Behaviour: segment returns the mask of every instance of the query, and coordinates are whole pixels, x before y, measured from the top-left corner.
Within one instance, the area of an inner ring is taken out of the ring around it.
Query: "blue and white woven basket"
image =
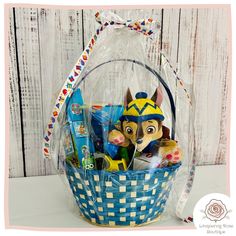
[[[179,163],[169,167],[150,169],[152,170],[133,170],[114,172],[108,172],[104,170],[85,170],[77,168],[66,162],[66,174],[72,191],[83,216],[91,223],[104,226],[135,226],[151,222],[157,219],[163,212],[172,186],[175,175],[181,164]],[[137,64],[151,72],[157,78],[164,88],[168,96],[172,113],[172,120],[171,139],[175,140],[175,103],[171,92],[168,86],[161,76],[153,69],[147,65],[135,60],[127,59],[117,59],[108,61],[99,65],[92,69],[82,78],[77,87],[82,83],[91,72],[108,63],[114,63],[118,61],[123,61]]]
[[[137,171],[133,170],[114,172],[109,172],[102,170],[92,170],[86,171],[82,169],[74,167],[67,163],[66,166],[66,172],[69,183],[77,203],[83,216],[92,223],[104,226],[135,226],[151,222],[157,219],[165,209],[165,205],[169,195],[173,181],[177,171],[181,164],[180,163],[169,167],[159,168],[148,170]]]

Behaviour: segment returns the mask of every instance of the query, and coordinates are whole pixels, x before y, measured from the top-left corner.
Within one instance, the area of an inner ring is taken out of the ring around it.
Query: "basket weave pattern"
[[[83,216],[88,219],[91,223],[110,226],[133,226],[143,224],[155,220],[164,210],[166,202],[168,198],[175,175],[180,165],[178,164],[169,167],[138,171],[112,172],[93,170],[85,171],[81,169],[70,166],[70,164],[66,164],[66,172],[69,183],[77,203]]]

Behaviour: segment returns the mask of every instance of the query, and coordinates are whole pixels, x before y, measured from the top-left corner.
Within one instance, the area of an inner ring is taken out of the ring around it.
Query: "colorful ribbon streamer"
[[[161,54],[161,59],[165,62],[163,63],[162,61],[162,64],[167,63],[172,71],[175,77],[179,83],[180,85],[183,89],[189,102],[189,103],[191,106],[192,108],[192,101],[190,95],[184,85],[184,83],[177,74],[176,70],[173,67],[169,60],[163,52],[159,53]]]
[[[186,223],[190,223],[193,222],[193,217],[188,216],[190,217],[183,218],[183,212],[188,200],[190,192],[192,188],[195,174],[196,162],[196,156],[194,152],[193,156],[190,170],[186,181],[182,191],[180,195],[179,200],[176,205],[176,215]],[[161,53],[161,57],[162,61],[160,62],[164,65],[167,64],[170,68],[174,76],[184,91],[189,102],[190,106],[191,109],[192,107],[192,101],[190,96],[187,90],[184,85],[184,83],[179,77],[177,74],[176,70],[173,67],[166,55],[162,52]]]
[[[159,31],[161,26],[159,22],[157,21],[155,21],[151,18],[138,20],[136,21],[128,20],[126,21],[121,18],[115,14],[114,13],[110,13],[109,15],[104,14],[106,13],[100,14],[98,11],[95,15],[95,18],[97,22],[105,26],[109,26],[108,25],[116,27],[116,28],[127,27],[131,30],[144,34],[146,36],[150,36],[154,33],[158,32]]]

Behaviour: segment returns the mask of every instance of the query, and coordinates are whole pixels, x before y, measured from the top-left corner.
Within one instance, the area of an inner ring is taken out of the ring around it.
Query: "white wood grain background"
[[[32,176],[54,174],[55,172],[51,164],[42,158],[41,148],[44,129],[54,102],[52,98],[56,96],[64,81],[85,46],[97,27],[94,17],[96,10],[76,10],[32,8],[9,8],[9,48],[10,112],[11,116],[10,125],[10,177]],[[162,25],[162,31],[158,40],[153,45],[148,42],[146,46],[149,58],[157,67],[160,63],[158,55],[160,50],[164,48],[174,67],[178,69],[178,73],[185,83],[190,84],[189,90],[195,98],[195,105],[194,113],[191,117],[194,121],[194,136],[199,165],[208,164],[224,164],[226,160],[226,125],[228,121],[226,102],[229,90],[228,67],[229,52],[228,48],[229,12],[227,8],[220,7],[216,8],[147,9],[113,10],[125,19],[139,19],[149,17],[158,18]],[[185,110],[184,115],[190,117],[190,111]]]

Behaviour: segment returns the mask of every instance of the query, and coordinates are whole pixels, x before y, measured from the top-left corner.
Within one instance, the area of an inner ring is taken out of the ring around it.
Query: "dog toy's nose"
[[[140,144],[144,141],[141,139],[137,139],[136,143],[137,141],[137,144]]]

